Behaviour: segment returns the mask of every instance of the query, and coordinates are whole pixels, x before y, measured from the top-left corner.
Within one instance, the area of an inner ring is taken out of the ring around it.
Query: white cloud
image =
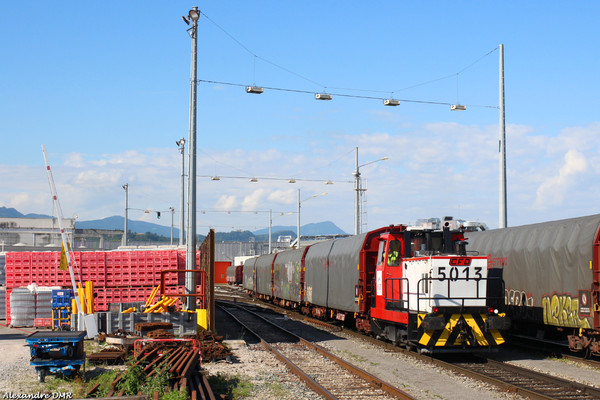
[[[74,180],[74,184],[83,188],[92,188],[97,189],[108,186],[117,186],[122,179],[120,170],[113,170],[105,171],[95,169],[97,170],[92,170],[82,171],[77,174]]]
[[[64,165],[68,167],[77,168],[81,168],[85,165],[85,161],[82,155],[82,154],[77,153],[73,153],[68,155],[64,162]]]
[[[32,196],[28,193],[20,193],[12,194],[9,198],[8,203],[8,207],[13,208],[25,214],[29,213],[29,211],[20,211],[23,210],[30,210],[38,208],[39,209],[45,209],[44,206],[50,203],[48,199],[52,199],[48,191],[48,195],[45,197],[40,196],[38,197]]]
[[[211,212],[201,217],[202,226],[239,227],[265,226],[265,214],[239,211],[295,212],[299,187],[303,198],[327,191],[328,195],[308,203],[302,217],[304,223],[331,220],[347,232],[353,232],[354,192],[352,175],[355,168],[355,147],[359,146],[359,164],[388,156],[389,160],[361,167],[361,175],[367,188],[365,208],[369,229],[393,223],[412,223],[418,218],[437,217],[448,215],[485,222],[492,228],[498,219],[498,133],[495,125],[479,126],[441,122],[381,132],[314,136],[306,147],[286,151],[266,144],[264,150],[247,150],[233,143],[228,150],[202,149],[198,161],[198,174],[209,176],[197,179],[197,199],[199,211],[215,209],[233,213]],[[600,180],[600,123],[587,126],[566,128],[555,133],[544,127],[507,125],[508,208],[509,226],[596,213],[600,211],[590,199],[600,197],[600,188],[593,184]],[[64,155],[64,164],[52,168],[65,217],[77,213],[81,221],[123,214],[124,202],[123,183],[129,183],[129,217],[134,220],[146,217],[143,209],[166,210],[172,206],[179,212],[181,154],[174,145],[163,149],[150,149],[97,156],[77,153]],[[45,169],[41,166],[8,166],[0,164],[5,189],[0,194],[0,206],[13,207],[23,213],[51,213],[52,207]],[[260,179],[256,184],[246,179],[229,179],[224,176],[251,177],[279,177],[283,180]],[[170,218],[155,218],[151,221],[167,224]],[[322,180],[333,179],[336,184],[324,186]],[[222,175],[221,181],[210,181],[212,175]],[[291,176],[299,180],[295,184],[286,183]],[[51,162],[57,155],[49,154]]]
[[[552,205],[562,205],[566,193],[574,184],[579,174],[587,171],[587,162],[585,156],[576,150],[571,149],[564,155],[564,163],[558,172],[558,175],[548,177],[537,189],[536,206],[541,207]]]
[[[265,195],[266,190],[262,189],[257,189],[249,195],[244,197],[242,204],[242,211],[252,211],[261,209],[265,208],[262,201]]]
[[[225,211],[229,211],[236,208],[237,206],[237,201],[236,196],[230,195],[221,195],[215,204],[215,208],[219,210]]]
[[[297,194],[296,196],[297,191],[294,189],[287,190],[276,190],[272,192],[272,193],[268,195],[268,200],[275,203],[284,204],[288,205],[297,203]]]

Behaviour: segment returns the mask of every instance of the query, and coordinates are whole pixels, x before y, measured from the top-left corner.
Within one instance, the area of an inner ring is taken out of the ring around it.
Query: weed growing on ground
[[[145,378],[143,369],[141,366],[137,365],[134,366],[130,365],[126,373],[125,373],[117,384],[117,391],[123,391],[123,396],[129,396],[137,395],[141,388],[145,383]]]
[[[164,365],[164,366],[157,368],[155,374],[151,378],[147,379],[141,388],[142,393],[152,396],[154,392],[159,392],[159,397],[162,399],[166,392],[169,387],[170,379],[170,365]]]
[[[254,386],[247,377],[238,375],[234,376],[227,376],[220,374],[209,376],[208,379],[210,385],[215,395],[224,395],[233,400],[237,400],[250,395],[252,392]]]
[[[106,397],[108,393],[112,390],[112,383],[116,377],[119,371],[114,370],[112,371],[108,371],[98,376],[88,383],[86,390],[88,390],[98,383],[101,384],[95,394],[96,397]],[[82,397],[86,394],[82,392],[81,397]]]
[[[166,393],[159,398],[162,400],[188,400],[189,398],[187,392],[181,391],[173,391]]]
[[[284,397],[284,396],[287,392],[286,388],[282,384],[281,382],[275,381],[276,382],[272,382],[265,384],[268,389],[275,397],[280,398]]]

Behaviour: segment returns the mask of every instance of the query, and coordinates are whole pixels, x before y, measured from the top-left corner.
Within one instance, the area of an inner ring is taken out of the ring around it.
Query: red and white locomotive
[[[392,225],[355,236],[318,242],[306,247],[262,256],[247,260],[243,267],[243,287],[257,297],[288,307],[300,309],[304,313],[319,318],[340,320],[363,332],[373,334],[397,344],[415,348],[422,352],[479,351],[495,350],[504,340],[500,331],[509,328],[509,319],[489,305],[504,299],[502,290],[496,300],[488,296],[487,258],[467,256],[462,230],[451,231],[447,226],[442,230],[423,229]]]

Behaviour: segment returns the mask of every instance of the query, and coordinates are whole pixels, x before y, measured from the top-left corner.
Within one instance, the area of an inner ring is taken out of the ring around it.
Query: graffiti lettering
[[[519,290],[509,289],[505,289],[505,304],[513,306],[519,306],[534,307],[534,298],[529,294],[523,291]]]
[[[564,326],[576,328],[590,328],[591,326],[587,318],[579,318],[578,312],[579,308],[579,301],[578,297],[572,297],[567,294],[560,294],[562,295],[552,294],[554,295],[542,296],[542,302],[544,323],[559,326]]]
[[[499,267],[505,267],[508,263],[508,257],[493,257],[490,253],[487,257],[488,261],[488,268]]]

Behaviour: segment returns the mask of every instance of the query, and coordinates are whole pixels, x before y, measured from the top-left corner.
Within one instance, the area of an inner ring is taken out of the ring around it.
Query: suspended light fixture
[[[218,176],[213,176],[212,175],[211,180],[215,181],[219,181],[221,178]]]
[[[328,185],[334,184],[333,183],[333,181],[329,180],[328,180],[324,183]]]
[[[315,94],[315,99],[320,100],[332,100],[332,96],[331,94],[323,93],[319,93]]]
[[[296,183],[296,180],[293,178],[292,178],[288,180],[288,183]]]
[[[466,105],[454,104],[449,108],[453,111],[462,111],[466,110]]]
[[[387,106],[399,106],[400,104],[400,100],[392,99],[385,99],[383,102],[384,105]]]
[[[258,179],[255,177],[253,177],[248,180],[251,182],[258,182]]]
[[[247,93],[256,94],[262,94],[264,90],[262,87],[252,86],[248,86],[246,87],[246,91]]]

